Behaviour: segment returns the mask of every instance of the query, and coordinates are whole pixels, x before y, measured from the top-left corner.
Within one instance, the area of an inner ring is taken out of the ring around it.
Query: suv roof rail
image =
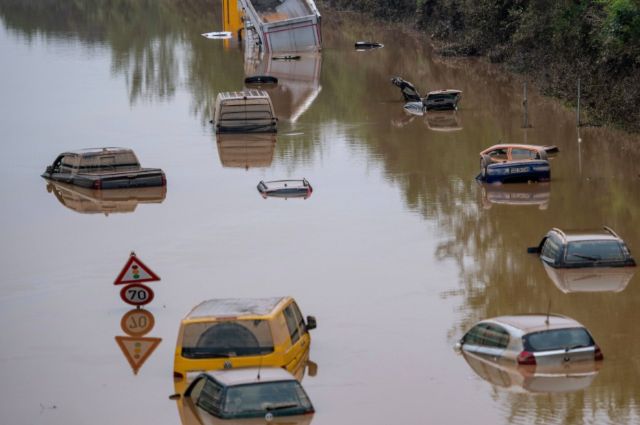
[[[610,233],[613,236],[619,239],[621,239],[619,235],[612,229],[608,226],[604,225],[606,226],[603,226],[603,229]]]
[[[550,230],[555,231],[560,234],[565,241],[566,241],[566,234],[560,229],[555,227]]]

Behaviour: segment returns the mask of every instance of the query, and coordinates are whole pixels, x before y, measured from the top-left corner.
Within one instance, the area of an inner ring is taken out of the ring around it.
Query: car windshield
[[[192,323],[186,326],[183,334],[182,355],[188,358],[219,358],[243,356],[260,355],[271,353],[275,349],[269,323],[265,320],[226,320],[218,322]]]
[[[526,351],[533,352],[556,350],[571,348],[589,347],[595,344],[589,333],[583,328],[567,328],[565,329],[557,329],[532,333],[528,334],[523,337],[524,347]]]
[[[289,381],[267,382],[263,383],[234,386],[228,388],[224,408],[224,414],[228,417],[239,417],[262,416],[267,412],[274,412],[278,411],[277,415],[289,415],[300,414],[312,411],[312,406],[306,394],[299,383],[293,379]]]
[[[566,262],[572,262],[599,261],[624,261],[625,259],[624,254],[618,241],[578,241],[574,242],[570,242],[567,247]]]
[[[453,100],[457,97],[457,93],[443,93],[441,94],[429,94],[427,100],[438,100],[442,99],[447,100]]]

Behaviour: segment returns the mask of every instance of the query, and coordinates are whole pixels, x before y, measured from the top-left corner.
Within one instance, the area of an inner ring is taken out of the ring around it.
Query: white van
[[[262,90],[247,90],[236,92],[222,92],[217,95],[213,117],[216,133],[275,133],[277,130],[277,119],[275,116],[273,106],[268,93]]]

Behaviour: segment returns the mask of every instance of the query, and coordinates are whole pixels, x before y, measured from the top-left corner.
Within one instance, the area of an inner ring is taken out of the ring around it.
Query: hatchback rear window
[[[182,348],[182,356],[189,358],[218,358],[261,355],[273,352],[274,348],[273,340],[269,324],[266,320],[230,320],[226,321],[199,323],[188,324],[184,330]]]
[[[599,261],[624,261],[625,258],[619,242],[615,241],[579,241],[579,242],[570,242],[567,247],[566,262]]]
[[[525,350],[531,352],[535,352],[557,350],[572,348],[586,347],[593,346],[594,342],[589,333],[583,328],[569,328],[565,329],[557,329],[532,333],[528,334],[523,337],[523,341]]]
[[[229,417],[245,417],[257,414],[263,415],[270,411],[278,411],[286,415],[306,413],[313,408],[307,396],[299,383],[293,380],[291,381],[270,382],[266,383],[241,385],[229,387],[227,391],[224,413]]]

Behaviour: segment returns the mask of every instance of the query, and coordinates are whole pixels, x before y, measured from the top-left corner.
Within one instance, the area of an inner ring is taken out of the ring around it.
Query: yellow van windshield
[[[226,321],[188,324],[184,330],[182,348],[182,356],[188,358],[219,358],[262,355],[271,353],[275,349],[269,323],[264,320],[230,320]]]

